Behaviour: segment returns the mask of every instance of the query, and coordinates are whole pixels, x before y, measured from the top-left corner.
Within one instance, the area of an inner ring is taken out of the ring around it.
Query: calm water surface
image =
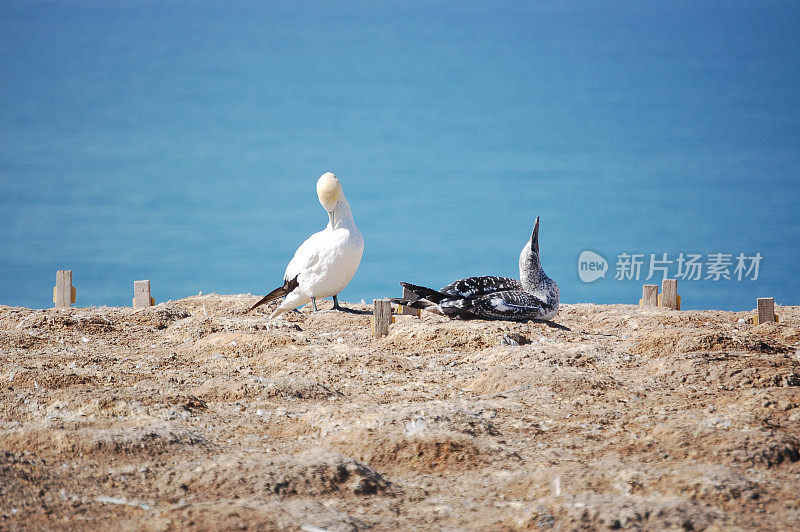
[[[398,294],[400,279],[438,287],[460,276],[483,274],[517,275],[518,254],[540,214],[542,261],[567,302],[636,303],[649,271],[650,253],[675,261],[680,253],[701,255],[705,268],[711,254],[731,255],[730,278],[679,281],[684,308],[749,309],[757,297],[774,296],[779,303],[800,304],[798,271],[800,224],[800,5],[792,2],[604,3],[363,2],[329,3],[6,1],[0,10],[0,304],[49,307],[56,269],[73,269],[79,305],[130,305],[134,279],[150,279],[157,301],[199,293],[263,293],[277,286],[297,244],[328,221],[315,196],[315,179],[326,170],[334,171],[342,180],[366,245],[362,266],[341,297],[349,302]],[[606,277],[586,284],[578,276],[578,257],[584,249],[597,252],[609,262]],[[615,280],[621,253],[644,255],[639,279]],[[735,279],[736,255],[762,256],[758,278]]]

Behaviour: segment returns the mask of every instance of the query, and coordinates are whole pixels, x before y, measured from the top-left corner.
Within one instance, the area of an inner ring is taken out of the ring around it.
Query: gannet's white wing
[[[323,230],[312,235],[302,243],[287,266],[284,277],[284,281],[290,281],[296,278],[300,275],[312,269],[317,265],[319,261],[326,242],[326,232],[330,236],[330,231]]]

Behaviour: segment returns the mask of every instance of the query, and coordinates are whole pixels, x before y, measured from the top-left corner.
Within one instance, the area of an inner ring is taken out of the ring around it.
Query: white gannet
[[[489,276],[472,277],[456,281],[437,291],[426,287],[400,282],[402,286],[412,291],[418,299],[392,298],[393,302],[414,308],[421,308],[434,311],[455,319],[532,320],[550,320],[557,314],[559,306],[559,289],[557,283],[547,276],[541,266],[538,241],[539,221],[537,216],[531,238],[522,249],[519,260],[520,280],[505,277]]]
[[[318,179],[316,187],[319,200],[329,216],[329,223],[325,229],[312,235],[298,248],[286,269],[284,276],[284,284],[265,296],[247,311],[248,313],[260,305],[286,295],[282,303],[268,317],[273,318],[284,312],[311,302],[316,312],[316,302],[317,298],[333,297],[334,309],[341,310],[337,296],[348,284],[353,277],[361,261],[364,245],[362,236],[355,224],[349,204],[343,192],[339,179],[332,172],[326,172]]]

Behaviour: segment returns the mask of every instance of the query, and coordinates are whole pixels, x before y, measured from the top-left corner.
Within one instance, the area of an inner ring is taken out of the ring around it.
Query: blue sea
[[[399,280],[439,287],[459,277],[482,274],[517,276],[519,252],[539,215],[544,269],[560,284],[562,302],[637,303],[643,284],[677,276],[684,309],[752,309],[757,297],[775,297],[777,303],[800,305],[800,5],[796,2],[397,2],[23,1],[0,1],[0,304],[49,308],[57,269],[72,269],[78,306],[131,305],[133,280],[149,279],[157,302],[210,292],[263,294],[282,283],[283,270],[300,242],[328,222],[314,192],[317,177],[332,170],[341,180],[366,243],[361,269],[340,298],[351,302],[400,294]],[[596,252],[603,277],[581,280],[579,258],[584,251]]]

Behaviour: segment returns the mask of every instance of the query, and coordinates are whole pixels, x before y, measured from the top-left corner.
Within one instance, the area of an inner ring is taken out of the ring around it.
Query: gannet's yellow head
[[[340,182],[336,176],[330,172],[325,172],[318,180],[316,185],[318,197],[320,202],[327,212],[331,213],[335,208],[341,195],[342,188]]]

